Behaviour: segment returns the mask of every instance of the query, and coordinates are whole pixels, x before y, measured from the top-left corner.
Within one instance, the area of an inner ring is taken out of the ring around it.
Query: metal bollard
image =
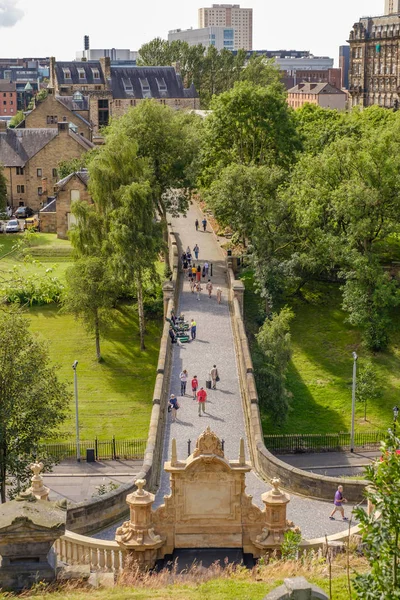
[[[210,263],[210,273],[212,277],[213,275],[213,263]]]
[[[225,441],[223,438],[221,441],[222,450],[224,453],[224,449]]]
[[[190,456],[191,452],[191,441],[189,438],[187,442],[188,446],[188,456]]]

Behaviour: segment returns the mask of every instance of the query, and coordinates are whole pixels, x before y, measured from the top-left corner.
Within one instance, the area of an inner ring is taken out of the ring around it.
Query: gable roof
[[[311,82],[304,82],[300,83],[288,90],[288,94],[292,93],[317,95],[322,94],[340,94],[345,95],[345,92],[337,88],[326,82],[315,83]]]
[[[111,67],[111,86],[113,98],[118,99],[170,98],[197,98],[198,96],[193,84],[189,89],[185,89],[180,76],[173,67],[128,67],[124,68],[116,67]]]
[[[80,179],[83,184],[87,187],[89,180],[89,174],[87,170],[80,170],[82,171],[78,171],[71,173],[61,180],[56,183],[57,191],[59,191],[64,188],[67,183],[73,178],[76,177]]]
[[[55,96],[56,100],[62,104],[68,109],[72,112],[77,111],[89,111],[89,104],[87,96],[83,96],[82,102],[76,102],[73,96]]]
[[[36,154],[53,139],[58,135],[58,130],[49,128],[35,129],[12,129],[8,128],[5,133],[0,133],[0,163],[7,167],[22,167]]]
[[[58,62],[58,60],[55,64],[56,77],[59,85],[72,85],[70,84],[79,85],[84,85],[103,84],[105,83],[100,61],[91,61],[89,62],[85,61],[81,62],[77,61],[68,61]],[[85,76],[84,78],[80,78],[78,69],[84,71]],[[71,77],[69,78],[65,78],[65,70],[69,70]],[[99,78],[94,79],[94,71],[99,71]]]

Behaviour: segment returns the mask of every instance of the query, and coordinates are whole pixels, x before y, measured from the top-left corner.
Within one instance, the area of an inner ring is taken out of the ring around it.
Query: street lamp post
[[[393,407],[393,432],[395,436],[396,434],[396,425],[399,412],[399,407],[398,409],[397,405]]]
[[[79,361],[75,360],[72,366],[74,373],[74,383],[75,401],[76,423],[76,452],[77,462],[79,463],[81,462],[80,449],[79,426],[78,400],[78,396],[77,375],[77,367]]]
[[[350,450],[353,454],[354,450],[355,416],[355,407],[356,385],[356,376],[357,362],[358,356],[356,352],[352,352],[353,360],[353,370],[352,393],[352,408],[351,431],[351,439]]]

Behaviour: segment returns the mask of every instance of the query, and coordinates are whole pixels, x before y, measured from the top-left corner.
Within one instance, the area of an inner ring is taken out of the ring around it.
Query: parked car
[[[29,207],[25,206],[21,206],[16,209],[14,216],[16,218],[24,218],[31,217],[34,213],[34,211]]]
[[[40,227],[39,220],[37,216],[34,216],[29,218],[25,219],[24,229],[27,230],[32,230],[39,231]]]
[[[17,219],[12,219],[14,220],[10,220],[6,225],[6,233],[17,233],[21,231],[19,223]]]

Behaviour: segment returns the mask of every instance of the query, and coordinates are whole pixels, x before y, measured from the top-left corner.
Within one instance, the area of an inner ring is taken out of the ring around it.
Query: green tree
[[[76,172],[80,171],[88,166],[89,157],[96,151],[94,149],[90,152],[84,153],[78,158],[68,160],[64,160],[59,163],[57,171],[59,180],[63,179],[69,175]]]
[[[4,173],[4,169],[2,165],[0,163],[0,211],[4,211],[6,207],[7,203],[7,184],[6,179]]]
[[[359,519],[364,551],[371,568],[370,572],[357,575],[354,581],[357,597],[364,600],[382,598],[386,600],[394,600],[400,598],[400,496],[399,492],[400,484],[400,457],[393,450],[399,447],[400,441],[393,433],[389,432],[388,440],[382,446],[382,460],[366,468],[364,477],[372,483],[366,490],[366,495],[379,515],[374,514],[368,515],[363,508],[355,508],[355,515]]]
[[[263,56],[258,56],[254,53],[248,61],[245,67],[241,69],[240,80],[252,83],[253,85],[267,87],[273,85],[280,87],[283,92],[284,87],[281,81],[281,73],[274,59],[267,59]]]
[[[291,356],[290,322],[294,315],[289,308],[285,307],[278,313],[273,313],[271,318],[267,318],[256,337],[258,347],[256,353],[257,388],[261,404],[275,422],[281,424],[285,421],[289,407],[288,396],[285,385],[288,366]]]
[[[382,393],[379,384],[377,372],[371,362],[361,363],[357,376],[356,397],[357,401],[364,404],[364,420],[367,421],[367,403],[375,400],[381,397]]]
[[[69,267],[66,272],[67,292],[63,300],[63,310],[70,312],[80,319],[87,330],[94,335],[95,340],[97,361],[101,361],[100,338],[110,320],[110,310],[115,303],[118,292],[118,288],[116,280],[104,259],[96,256],[87,256],[76,261],[73,266]]]
[[[29,480],[27,468],[36,453],[40,457],[43,442],[56,434],[58,426],[64,421],[71,396],[65,385],[58,381],[56,366],[51,366],[46,345],[34,338],[28,328],[28,321],[20,314],[14,311],[2,310],[0,314],[0,481],[1,503],[6,502],[6,484],[8,478],[18,478],[21,486],[25,487]]]
[[[137,293],[137,301],[139,320],[140,342],[141,351],[145,350],[144,285],[146,278],[157,279],[155,263],[162,244],[161,225],[154,218],[154,209],[150,185],[149,183],[135,183],[128,186],[121,187],[118,193],[119,205],[110,215],[111,228],[110,239],[114,266],[124,285],[130,288],[133,283]]]
[[[236,83],[233,89],[213,98],[211,105],[213,112],[205,121],[201,156],[202,166],[201,182],[206,189],[219,175],[223,168],[232,163],[251,165],[275,164],[287,168],[294,160],[296,151],[301,148],[293,118],[293,111],[288,107],[284,93],[275,86],[263,87],[254,85],[249,82]]]
[[[10,119],[9,126],[10,128],[14,128],[22,122],[25,118],[23,111],[17,111],[17,113]]]

